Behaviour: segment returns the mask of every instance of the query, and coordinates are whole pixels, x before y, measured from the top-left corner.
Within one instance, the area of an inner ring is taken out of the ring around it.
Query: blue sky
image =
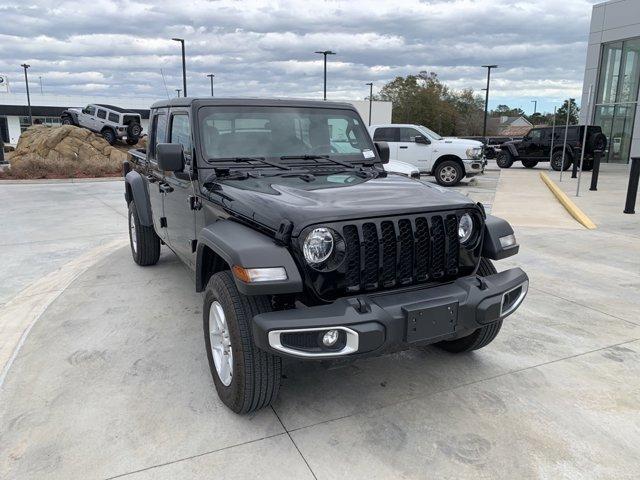
[[[483,89],[486,73],[480,66],[488,63],[501,65],[493,74],[491,107],[501,102],[533,112],[533,99],[538,99],[538,111],[550,111],[569,96],[580,98],[591,10],[595,0],[497,0],[309,1],[265,1],[195,0],[188,2],[150,2],[146,0],[40,1],[9,2],[0,0],[0,72],[9,75],[13,92],[24,91],[20,63],[29,62],[33,91],[39,91],[38,76],[43,77],[46,93],[166,97],[161,69],[171,95],[181,84],[179,45],[169,39],[180,36],[187,41],[189,92],[191,96],[209,94],[208,73],[214,73],[216,96],[287,96],[317,98],[322,96],[322,61],[316,50],[330,49],[337,52],[328,65],[328,98],[363,99],[368,93],[367,82],[374,81],[376,90],[391,79],[424,70],[436,72],[451,88]]]

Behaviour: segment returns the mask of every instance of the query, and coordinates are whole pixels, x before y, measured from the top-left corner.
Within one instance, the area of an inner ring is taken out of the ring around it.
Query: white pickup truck
[[[411,164],[418,168],[421,173],[434,175],[439,184],[445,186],[452,186],[458,184],[462,178],[474,176],[483,173],[486,162],[483,156],[483,146],[481,142],[463,139],[443,137],[423,126],[411,124],[387,124],[385,125],[371,125],[369,129],[374,141],[384,141],[388,143],[390,150],[390,158]]]

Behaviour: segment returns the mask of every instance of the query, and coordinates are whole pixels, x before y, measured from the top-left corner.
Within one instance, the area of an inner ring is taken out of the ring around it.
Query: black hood
[[[312,224],[350,219],[357,219],[456,209],[473,206],[474,202],[466,196],[431,183],[411,179],[390,173],[388,176],[371,179],[353,185],[337,186],[325,188],[309,188],[310,184],[301,179],[297,182],[289,182],[285,185],[277,183],[277,179],[267,177],[257,180],[264,183],[259,190],[249,189],[238,181],[222,183],[222,190],[225,206],[232,212],[254,221],[272,230],[277,230],[283,221],[288,220],[294,224],[292,235],[296,237],[304,227]]]

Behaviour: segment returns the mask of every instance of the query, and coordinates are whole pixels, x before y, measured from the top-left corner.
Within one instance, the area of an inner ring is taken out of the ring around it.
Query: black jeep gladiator
[[[500,151],[497,156],[497,163],[500,168],[510,168],[515,161],[521,161],[524,167],[533,168],[540,162],[549,162],[551,156],[551,166],[555,171],[567,170],[574,161],[580,162],[582,143],[584,136],[584,126],[556,126],[554,131],[553,127],[533,127],[522,139],[509,141],[501,144]],[[588,126],[585,148],[583,171],[590,171],[593,167],[593,155],[596,150],[604,151],[607,144],[607,139],[599,126]],[[563,153],[563,146],[565,138],[565,130],[567,143]]]
[[[516,254],[519,248],[512,229],[506,221],[485,214],[481,205],[439,186],[384,172],[382,165],[389,160],[389,149],[384,142],[374,144],[361,117],[351,104],[313,101],[178,98],[152,105],[148,150],[132,150],[124,166],[131,249],[135,263],[145,266],[157,263],[163,243],[193,270],[196,290],[204,293],[203,325],[206,352],[215,386],[222,401],[235,412],[246,413],[269,405],[278,394],[282,356],[306,360],[360,358],[434,343],[450,352],[466,352],[486,346],[496,337],[504,319],[518,308],[528,291],[528,276],[518,267],[498,273],[491,262]]]

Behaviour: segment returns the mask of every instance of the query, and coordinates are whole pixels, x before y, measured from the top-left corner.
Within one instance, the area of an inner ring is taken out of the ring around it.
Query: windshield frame
[[[436,141],[443,140],[444,137],[443,137],[432,130],[422,125],[418,125],[424,134],[425,133],[429,139],[436,140]]]
[[[265,109],[284,110],[288,109],[295,110],[318,110],[343,111],[357,120],[361,129],[362,139],[365,143],[364,147],[374,153],[371,158],[365,158],[362,153],[344,154],[330,154],[329,157],[351,163],[356,167],[363,164],[382,163],[377,150],[369,132],[366,124],[355,107],[328,104],[327,106],[301,105],[295,103],[274,105],[268,104],[256,104],[248,102],[244,104],[230,103],[211,105],[200,105],[197,109],[196,116],[198,123],[197,129],[198,141],[197,151],[202,161],[202,167],[207,168],[223,166],[227,167],[231,165],[246,169],[248,165],[227,160],[217,160],[209,158],[206,148],[203,129],[203,123],[212,111],[223,109]],[[263,154],[261,156],[266,159],[282,162],[279,155],[273,156]],[[270,168],[267,164],[258,168]],[[327,163],[332,163],[328,158]]]

